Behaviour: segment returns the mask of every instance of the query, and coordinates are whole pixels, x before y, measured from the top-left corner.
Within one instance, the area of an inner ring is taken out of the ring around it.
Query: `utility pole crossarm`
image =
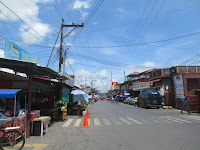
[[[81,24],[83,25],[77,25],[79,24],[76,25],[72,23],[72,25],[62,25],[62,27],[84,27],[84,23]]]

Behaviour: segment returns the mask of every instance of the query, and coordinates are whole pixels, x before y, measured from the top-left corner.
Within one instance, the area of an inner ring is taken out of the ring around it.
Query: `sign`
[[[12,42],[8,40],[6,40],[5,54],[5,58],[18,60],[25,61],[29,62],[38,63],[38,61],[37,57],[32,56],[32,55],[23,49],[19,47],[19,46]]]
[[[150,83],[147,83],[143,84],[133,85],[133,91],[139,90],[143,89],[150,88]]]
[[[73,87],[74,85],[75,79],[74,81],[75,76],[74,75],[70,75],[66,74],[64,75],[69,79],[65,80],[65,83]]]
[[[85,85],[80,85],[81,88],[85,88]]]
[[[182,75],[178,75],[174,76],[174,85],[176,96],[176,98],[182,98],[184,95],[184,91],[183,82]]]
[[[117,85],[113,87],[115,88],[113,89],[119,89],[121,88]]]
[[[112,85],[118,85],[118,82],[112,82]]]

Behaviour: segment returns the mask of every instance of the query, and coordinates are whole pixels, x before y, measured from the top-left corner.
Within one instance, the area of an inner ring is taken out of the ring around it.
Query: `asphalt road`
[[[82,128],[84,119],[84,116],[68,116],[68,120],[64,122],[56,122],[49,127],[49,132],[43,137],[33,136],[26,141],[25,149],[36,150],[42,149],[49,150],[61,149],[62,150],[200,150],[200,116],[196,114],[188,115],[187,113],[181,114],[179,110],[161,109],[148,109],[140,108],[125,104],[120,103],[118,104],[105,101],[99,101],[96,103],[90,104],[88,108],[90,113],[89,128]]]

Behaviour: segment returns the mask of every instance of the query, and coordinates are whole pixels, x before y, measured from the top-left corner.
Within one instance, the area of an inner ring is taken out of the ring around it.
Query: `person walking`
[[[181,112],[183,115],[183,111],[186,107],[189,115],[190,113],[188,104],[189,100],[187,96],[185,97],[183,97],[182,100],[182,106],[183,104]]]
[[[116,97],[115,100],[116,100],[116,104],[118,104],[118,97]]]

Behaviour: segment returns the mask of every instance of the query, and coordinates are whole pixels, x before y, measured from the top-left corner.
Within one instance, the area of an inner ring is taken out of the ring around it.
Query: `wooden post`
[[[29,82],[28,97],[28,109],[27,124],[27,138],[31,137],[30,136],[30,119],[31,105],[31,100],[32,86],[32,69],[29,73]]]

